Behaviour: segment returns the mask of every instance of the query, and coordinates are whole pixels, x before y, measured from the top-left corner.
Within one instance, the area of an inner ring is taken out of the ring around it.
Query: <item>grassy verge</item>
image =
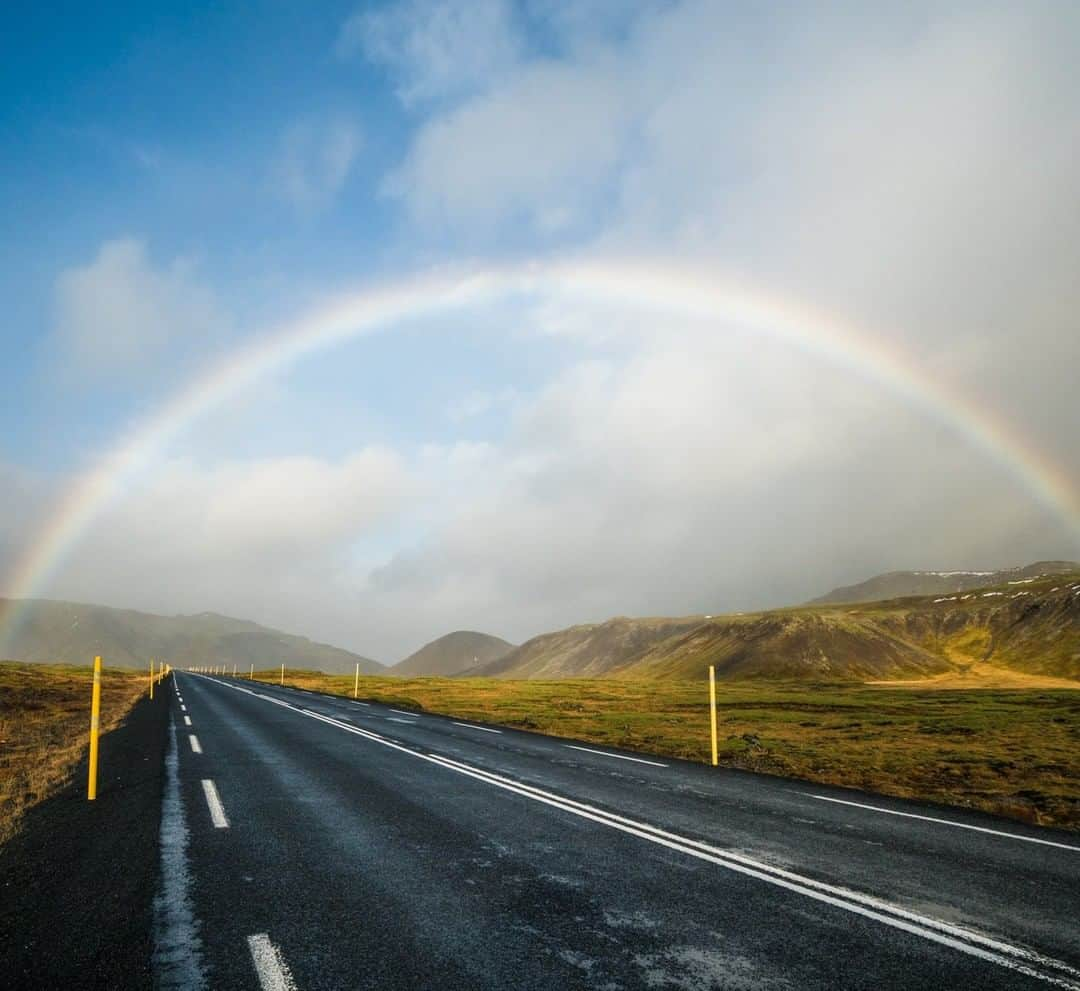
[[[0,662],[0,844],[14,833],[24,812],[62,788],[88,746],[92,676],[91,667]],[[138,698],[147,688],[147,678],[136,671],[104,669],[102,682],[101,731],[106,733],[122,721]]]
[[[1080,691],[1073,689],[958,690],[827,684],[772,684],[760,683],[721,683],[719,691],[720,758],[723,765],[982,810],[1040,824],[1080,830]],[[709,759],[708,716],[705,685],[687,682],[577,680],[559,681],[362,677],[360,698],[652,753],[705,762]],[[353,677],[297,671],[285,677],[288,685],[352,696]],[[277,672],[255,673],[258,680],[277,683]]]

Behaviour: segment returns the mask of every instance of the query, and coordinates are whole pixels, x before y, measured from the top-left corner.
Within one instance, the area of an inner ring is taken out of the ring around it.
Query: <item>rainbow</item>
[[[573,298],[653,309],[709,320],[722,319],[746,332],[767,336],[827,361],[891,392],[905,403],[949,427],[1017,478],[1038,502],[1064,523],[1070,535],[1080,541],[1080,499],[1071,479],[995,413],[939,381],[904,352],[878,336],[859,331],[838,318],[737,285],[719,283],[714,274],[647,260],[580,260],[477,267],[463,271],[444,270],[341,296],[305,316],[258,337],[182,389],[119,444],[98,466],[75,483],[6,582],[8,596],[26,599],[40,594],[82,534],[124,487],[185,429],[236,394],[313,353],[349,339],[389,327],[402,320],[443,313],[523,295],[557,292]],[[19,609],[9,609],[0,629],[0,657],[6,635],[14,628]]]

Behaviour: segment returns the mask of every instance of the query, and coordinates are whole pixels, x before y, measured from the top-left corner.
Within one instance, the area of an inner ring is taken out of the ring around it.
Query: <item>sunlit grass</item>
[[[66,783],[87,749],[93,672],[91,667],[0,662],[0,843],[12,835],[26,809],[52,795]],[[102,681],[101,732],[105,733],[121,722],[140,695],[148,689],[148,676],[133,670],[104,668]]]
[[[875,687],[865,685],[743,682],[719,685],[720,762],[729,766],[979,809],[1032,822],[1080,829],[1080,689],[958,690]],[[474,679],[361,677],[359,698],[645,752],[703,762],[709,761],[707,689],[704,683],[607,680],[528,681]],[[287,671],[285,684],[352,696],[353,677]],[[256,672],[256,679],[276,684],[279,672]]]

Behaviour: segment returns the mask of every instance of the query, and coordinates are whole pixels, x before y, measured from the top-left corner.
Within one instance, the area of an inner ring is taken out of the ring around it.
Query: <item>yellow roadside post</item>
[[[357,661],[354,682],[354,699],[358,697],[358,689],[359,669],[359,665]]]
[[[284,676],[285,666],[283,662],[281,665],[281,678],[280,683],[283,688],[284,682]]]
[[[154,663],[152,658],[149,665],[150,670],[149,681],[149,696],[152,700],[154,696]]]
[[[716,706],[715,665],[709,665],[709,674],[710,708],[711,736],[711,747],[712,765],[717,767],[718,763],[717,713]]]
[[[100,717],[101,667],[101,657],[96,655],[94,663],[90,731],[88,785],[87,799],[91,801],[96,800],[96,794],[98,759],[98,741]]]

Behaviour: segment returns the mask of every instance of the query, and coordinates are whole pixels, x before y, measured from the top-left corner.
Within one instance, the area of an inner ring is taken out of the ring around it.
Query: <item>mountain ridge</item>
[[[1025,674],[1080,680],[1080,570],[1073,572],[1007,579],[1004,583],[954,595],[901,597],[865,603],[829,603],[723,616],[635,619],[620,617],[601,623],[579,625],[532,638],[498,661],[463,672],[467,677],[527,678],[611,677],[616,678],[699,678],[712,663],[721,678],[857,680],[921,679],[965,670],[975,663],[992,663]]]
[[[975,588],[997,585],[1008,581],[1080,571],[1080,563],[1061,560],[1045,560],[1024,566],[985,571],[902,571],[884,572],[852,585],[836,587],[824,595],[809,600],[806,605],[814,605],[882,601],[905,596],[939,595],[970,591]]]
[[[13,659],[34,663],[61,663],[84,664],[99,653],[109,665],[142,667],[153,657],[178,666],[215,663],[234,664],[243,669],[278,666],[318,669],[331,673],[353,673],[358,663],[363,674],[384,673],[381,663],[346,650],[245,620],[212,612],[166,615],[90,604],[43,599],[0,599],[0,627],[15,608],[20,614],[12,642],[6,646]]]

